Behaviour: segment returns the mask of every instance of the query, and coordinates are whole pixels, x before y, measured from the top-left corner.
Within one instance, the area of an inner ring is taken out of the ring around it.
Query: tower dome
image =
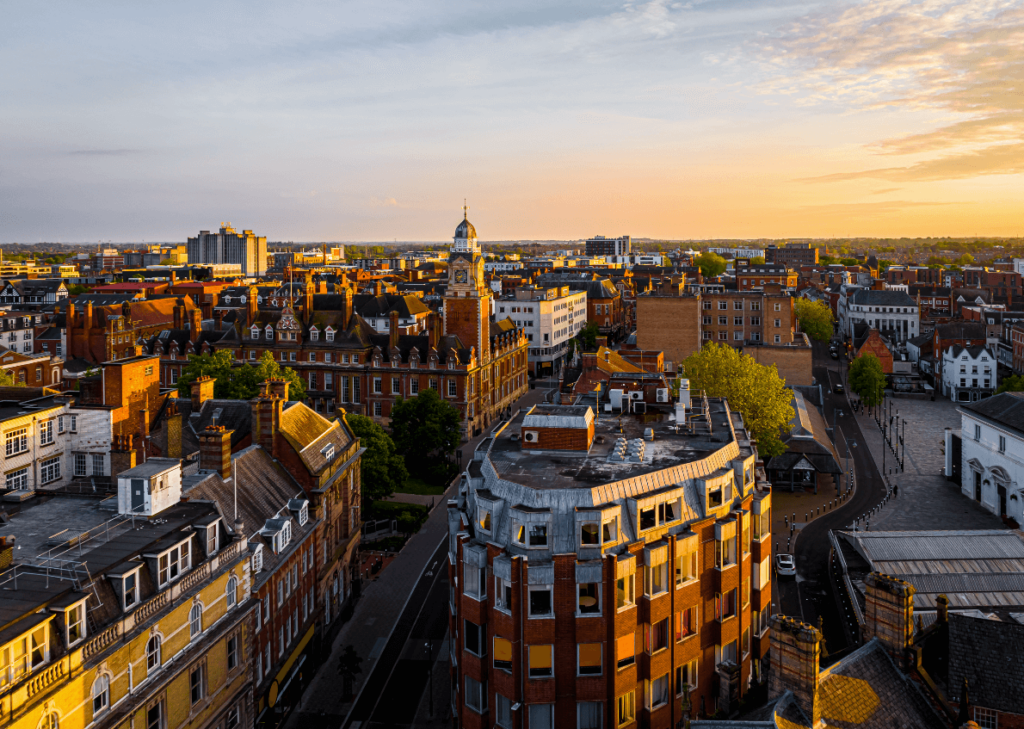
[[[477,234],[475,228],[467,219],[468,207],[464,203],[464,217],[455,230],[452,252],[465,253],[479,253],[480,249],[477,239]]]
[[[457,239],[468,239],[477,237],[475,228],[464,216],[464,220],[460,222],[456,229],[454,237]]]

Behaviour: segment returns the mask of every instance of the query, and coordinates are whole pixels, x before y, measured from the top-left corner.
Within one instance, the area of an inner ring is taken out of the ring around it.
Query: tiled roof
[[[966,410],[974,412],[989,419],[1012,428],[1024,435],[1024,392],[1005,392],[973,403],[965,403],[960,406]]]
[[[282,413],[279,431],[303,461],[310,473],[318,473],[329,462],[322,451],[328,444],[334,444],[335,455],[351,443],[352,437],[340,421],[329,421],[302,403],[291,403]]]
[[[916,301],[903,291],[887,290],[879,290],[861,289],[854,292],[851,303],[855,305],[878,306],[907,307],[912,307],[916,306]]]
[[[1008,622],[949,613],[949,652],[948,685],[958,689],[967,677],[970,703],[977,706],[1024,716],[1024,659],[1024,625],[1014,622]]]

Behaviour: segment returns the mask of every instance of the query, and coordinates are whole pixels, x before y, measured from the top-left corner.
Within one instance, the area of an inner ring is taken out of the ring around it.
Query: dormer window
[[[330,342],[334,341],[335,332],[332,328],[328,327],[325,331],[326,341]]]
[[[254,325],[251,329],[251,338],[254,340],[258,340],[259,338],[260,331],[258,327]]]
[[[490,533],[492,516],[490,508],[478,507],[478,512],[477,525],[480,530]]]
[[[207,528],[206,542],[207,550],[207,556],[213,555],[219,549],[219,534],[218,523],[216,522]]]
[[[300,525],[305,525],[308,521],[308,502],[304,501],[302,505],[299,510],[298,516],[298,520]]]
[[[324,457],[327,462],[331,462],[333,460],[335,453],[334,446],[333,444],[329,444],[320,451],[324,456]]]
[[[173,548],[160,555],[158,559],[158,586],[162,588],[191,568],[191,551],[190,547],[191,537]]]
[[[127,610],[136,605],[139,601],[138,571],[137,570],[125,575],[122,579],[122,596],[123,608]]]
[[[85,615],[85,600],[82,601],[66,609],[65,614],[66,637],[68,647],[75,645],[86,637],[87,629]]]
[[[309,332],[310,340],[313,341],[318,341],[319,333],[318,329],[315,326],[310,328]]]
[[[263,544],[257,544],[251,557],[251,568],[253,573],[257,574],[262,570],[263,562]],[[257,616],[259,615],[259,611],[257,609]]]
[[[271,341],[273,340],[273,328],[268,324],[266,328],[266,338]]]

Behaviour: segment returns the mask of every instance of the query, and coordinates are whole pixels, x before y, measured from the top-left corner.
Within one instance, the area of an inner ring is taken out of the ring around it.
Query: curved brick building
[[[756,449],[737,414],[724,401],[690,396],[685,379],[679,402],[672,402],[665,390],[631,393],[614,390],[570,406],[539,405],[503,424],[476,451],[455,499],[449,503],[453,712],[456,725],[472,729],[497,726],[510,729],[672,727],[681,719],[686,697],[696,714],[728,708],[764,677],[771,600],[770,489],[758,479]]]

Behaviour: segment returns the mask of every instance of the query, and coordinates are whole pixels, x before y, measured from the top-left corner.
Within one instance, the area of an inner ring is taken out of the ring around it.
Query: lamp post
[[[427,654],[427,659],[428,685],[428,717],[432,719],[433,717],[433,700],[432,677],[432,667],[430,659],[431,655],[431,645],[429,641],[424,644]]]

